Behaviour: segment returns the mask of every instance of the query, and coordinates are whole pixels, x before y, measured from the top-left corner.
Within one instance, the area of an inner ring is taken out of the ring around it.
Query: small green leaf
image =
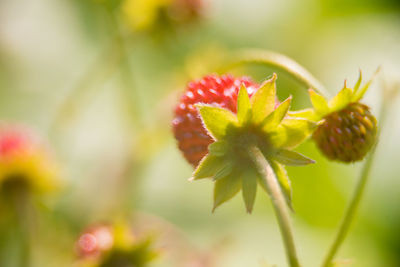
[[[311,102],[317,114],[324,116],[325,114],[329,113],[329,108],[327,100],[321,95],[317,93],[312,89],[309,89],[308,91],[309,93]]]
[[[289,111],[288,114],[289,116],[294,117],[306,119],[313,121],[318,121],[317,116],[315,113],[314,109],[308,108],[310,109],[305,109],[297,111]]]
[[[290,103],[291,103],[292,98],[291,96],[288,98],[283,102],[270,114],[265,118],[261,125],[265,130],[265,132],[269,132],[273,130],[279,125],[286,115],[290,107]]]
[[[315,163],[315,161],[297,152],[284,149],[280,150],[276,153],[277,154],[272,155],[272,158],[280,163],[285,165],[298,166],[306,165],[310,164]]]
[[[215,181],[219,179],[223,178],[227,176],[231,173],[233,169],[233,165],[232,161],[227,161],[222,167],[221,169],[217,171],[213,177],[213,181]]]
[[[244,123],[248,122],[251,115],[251,106],[249,96],[246,88],[244,84],[243,83],[239,91],[238,98],[237,115],[239,123],[243,125]]]
[[[229,126],[236,125],[237,121],[236,117],[233,113],[228,110],[222,108],[201,104],[196,104],[196,106],[199,110],[202,120],[206,128],[214,139],[217,140],[221,139],[226,136],[227,130]]]
[[[300,118],[285,118],[279,126],[273,131],[269,133],[270,141],[273,146],[277,148],[285,148],[289,149],[297,146],[310,136],[318,125],[318,124],[309,120]]]
[[[247,170],[243,173],[242,182],[242,191],[243,197],[246,207],[247,212],[251,214],[254,204],[256,195],[257,187],[257,180],[258,175],[256,171],[252,168],[247,168]]]
[[[192,178],[189,180],[196,180],[206,178],[210,178],[214,176],[222,167],[223,169],[224,163],[225,163],[224,158],[208,154],[201,161],[194,172]]]
[[[353,93],[352,89],[351,88],[347,88],[346,85],[345,85],[341,91],[329,102],[329,105],[331,109],[331,111],[336,111],[341,109],[348,105],[351,101],[351,100]]]
[[[257,124],[263,121],[266,117],[268,115],[274,110],[276,98],[276,86],[275,82],[277,78],[276,74],[273,74],[273,77],[265,82],[263,84],[256,92],[252,97],[251,100],[253,110],[252,113],[253,122]]]
[[[232,172],[231,174],[223,178],[219,179],[215,182],[214,191],[214,201],[213,212],[214,212],[216,208],[236,195],[239,191],[241,187],[242,183],[242,181],[240,173]]]
[[[208,150],[211,155],[218,156],[223,156],[227,153],[229,149],[229,145],[228,142],[224,141],[225,140],[221,140],[213,143],[208,146]]]

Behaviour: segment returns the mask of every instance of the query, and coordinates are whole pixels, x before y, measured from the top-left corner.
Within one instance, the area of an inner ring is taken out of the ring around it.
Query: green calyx
[[[291,97],[282,102],[279,106],[275,108],[276,100],[276,77],[275,73],[272,78],[266,81],[250,99],[244,84],[238,93],[237,110],[237,115],[226,109],[198,103],[197,107],[205,127],[215,141],[209,147],[209,154],[204,157],[194,172],[192,180],[210,178],[215,182],[214,193],[214,206],[213,211],[219,206],[233,197],[241,190],[247,211],[251,213],[255,200],[258,184],[266,190],[264,183],[247,153],[246,147],[256,145],[262,152],[274,171],[289,206],[291,207],[291,192],[290,181],[283,165],[301,166],[315,162],[299,153],[291,150],[303,142],[311,135],[318,124],[310,120],[299,117],[294,118],[288,116],[291,101]]]
[[[322,119],[328,115],[334,112],[339,111],[345,108],[352,103],[359,102],[366,92],[374,79],[379,72],[379,67],[370,80],[369,80],[361,87],[362,77],[362,73],[360,69],[359,78],[353,88],[347,88],[347,82],[345,81],[343,88],[339,91],[340,92],[329,101],[324,97],[316,92],[312,89],[309,89],[309,94],[310,98],[313,108],[294,112],[290,112],[289,115],[295,117],[301,117],[306,118],[313,121],[318,121]]]

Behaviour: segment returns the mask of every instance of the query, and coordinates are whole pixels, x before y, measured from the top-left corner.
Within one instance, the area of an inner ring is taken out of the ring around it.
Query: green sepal
[[[284,101],[271,113],[267,116],[261,124],[261,127],[263,127],[265,131],[265,132],[269,132],[275,129],[279,125],[286,115],[290,107],[290,106],[292,98],[291,96]]]
[[[226,109],[221,108],[203,104],[196,104],[201,116],[203,123],[205,127],[208,131],[211,136],[216,140],[222,139],[226,136],[228,127],[237,125],[237,118],[233,113]]]
[[[252,110],[252,121],[256,124],[261,123],[266,117],[268,115],[274,110],[276,98],[276,83],[277,75],[274,73],[272,78],[263,83],[261,86],[251,98]]]
[[[251,213],[252,212],[256,196],[257,189],[258,173],[252,168],[248,168],[243,172],[242,179],[242,191],[243,199],[245,203],[247,213]]]
[[[244,84],[242,84],[240,89],[239,91],[237,103],[237,114],[238,120],[240,125],[244,125],[244,124],[249,122],[251,118],[250,118],[252,114],[250,99],[246,88]]]
[[[375,72],[371,78],[359,91],[355,92],[354,93],[351,100],[352,102],[356,102],[360,100],[364,95],[368,89],[371,84],[374,80],[380,71],[380,68],[378,68]],[[361,79],[361,70],[360,73],[360,78],[358,79]],[[361,81],[360,82],[361,84]]]
[[[226,161],[223,166],[222,164],[221,167],[222,165],[221,169],[218,170],[213,177],[213,181],[215,181],[224,177],[228,176],[233,170],[234,163],[233,165],[232,161]]]
[[[273,159],[280,163],[284,165],[295,166],[301,166],[315,163],[315,161],[297,152],[289,150],[283,149],[281,149],[276,153],[271,156]]]
[[[314,110],[315,109],[309,108],[305,109],[296,111],[290,111],[288,112],[288,116],[293,117],[301,118],[310,120],[315,122],[318,121],[318,117]]]
[[[193,173],[192,178],[188,179],[191,180],[196,180],[206,178],[210,178],[214,176],[221,168],[223,168],[226,163],[223,157],[213,156],[215,155],[208,154],[202,159]]]
[[[345,84],[344,87],[339,92],[329,103],[330,108],[332,111],[336,111],[341,109],[347,106],[351,101],[353,93],[353,91],[352,89],[347,87],[345,82]]]
[[[279,126],[273,131],[269,133],[270,141],[273,146],[278,148],[289,149],[294,148],[300,144],[312,134],[315,129],[318,125],[318,124],[312,121],[306,119],[300,118],[285,118]]]
[[[214,203],[212,212],[214,212],[216,208],[225,202],[231,199],[232,198],[240,191],[242,184],[241,174],[237,172],[232,172],[231,174],[216,181],[215,180],[214,191]]]
[[[227,141],[223,140],[218,140],[220,141],[216,141],[208,146],[209,155],[210,154],[216,156],[224,156],[229,151],[229,147],[230,145]]]
[[[353,96],[357,94],[357,92],[360,87],[362,80],[362,72],[360,68],[359,73],[359,77],[354,87],[353,88]]]
[[[314,106],[315,111],[318,115],[323,116],[329,113],[329,108],[327,100],[321,95],[317,93],[312,89],[309,89],[308,91],[313,108]]]

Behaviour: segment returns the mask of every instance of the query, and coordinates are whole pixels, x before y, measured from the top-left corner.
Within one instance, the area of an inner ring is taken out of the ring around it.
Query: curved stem
[[[364,164],[357,184],[354,190],[353,194],[343,217],[338,230],[336,234],[335,238],[330,247],[327,253],[321,266],[324,267],[332,267],[332,262],[335,256],[346,237],[349,231],[351,225],[355,217],[365,190],[370,174],[371,169],[375,158],[378,141],[377,141],[373,147]],[[385,100],[383,102],[379,120],[381,124],[381,126],[377,134],[377,139],[379,141],[380,131],[384,123],[386,116],[388,105]]]
[[[291,267],[299,267],[300,265],[297,258],[296,250],[292,231],[288,209],[283,194],[281,190],[274,172],[272,168],[258,147],[254,145],[247,146],[247,153],[255,165],[258,172],[262,178],[262,180],[265,184],[272,202],[274,209],[278,222],[282,236],[288,260]]]
[[[236,67],[247,64],[259,64],[268,66],[274,68],[276,68],[289,74],[293,78],[308,89],[311,88],[318,92],[318,93],[326,96],[330,96],[328,92],[322,84],[313,75],[297,62],[290,58],[281,54],[275,52],[262,50],[253,49],[251,50],[247,50],[240,52],[234,57],[233,61],[219,70],[221,72],[225,72]]]
[[[357,184],[350,202],[347,208],[344,216],[340,224],[339,229],[333,242],[323,262],[322,267],[328,267],[332,266],[332,261],[338,250],[342,244],[348,233],[351,225],[354,219],[360,204],[362,197],[364,193],[369,176],[371,168],[374,158],[375,154],[376,146],[374,146],[373,151],[371,151],[363,167],[359,180]]]

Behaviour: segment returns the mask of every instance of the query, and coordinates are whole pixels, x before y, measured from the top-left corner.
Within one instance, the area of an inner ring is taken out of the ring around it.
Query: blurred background
[[[35,229],[31,239],[31,266],[73,266],[75,242],[81,231],[90,224],[128,218],[139,228],[153,225],[160,239],[164,239],[161,256],[149,266],[211,266],[226,267],[261,266],[286,266],[286,260],[277,224],[267,194],[258,194],[253,214],[248,216],[239,195],[212,214],[212,185],[210,181],[188,182],[192,168],[184,159],[177,148],[170,126],[174,107],[187,82],[214,70],[233,51],[243,48],[260,48],[282,53],[296,60],[322,81],[333,95],[341,89],[345,78],[351,86],[356,82],[360,68],[367,80],[380,65],[383,71],[364,99],[378,118],[383,83],[392,84],[400,81],[400,2],[396,0],[234,0],[207,0],[190,1],[190,7],[161,0],[0,0],[0,120],[13,124],[22,124],[32,129],[45,141],[61,170],[63,188],[58,193],[44,198],[37,207]],[[400,115],[398,98],[389,112],[378,148],[370,182],[357,220],[339,255],[348,266],[371,267],[400,267],[400,167],[397,163],[400,155]],[[294,226],[300,257],[305,266],[318,266],[334,234],[359,173],[361,163],[346,165],[329,162],[317,150],[313,142],[307,142],[297,150],[318,161],[314,166],[288,168],[293,188]],[[278,93],[281,100],[293,94],[295,110],[310,105],[305,89],[278,70]],[[14,244],[15,238],[3,227],[0,239],[0,267],[18,267],[18,246]],[[277,70],[258,66],[233,70],[233,74],[250,76],[259,83]]]

